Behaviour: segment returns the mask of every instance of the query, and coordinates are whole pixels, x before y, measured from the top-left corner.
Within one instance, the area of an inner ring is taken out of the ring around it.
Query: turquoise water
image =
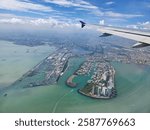
[[[77,69],[80,64],[85,59],[74,58],[69,61],[69,65],[68,69],[65,73],[60,79],[57,85],[42,86],[35,88],[12,90],[8,91],[8,97],[0,96],[0,112],[150,112],[150,74],[149,76],[150,71],[150,67],[146,66],[131,64],[126,64],[114,62],[112,64],[116,70],[116,74],[115,81],[118,94],[116,98],[109,100],[93,99],[86,97],[82,95],[77,92],[78,88],[73,89],[66,86],[65,83],[66,79]],[[25,72],[24,67],[20,70],[14,69],[9,70],[4,73],[2,77],[5,76],[6,72],[14,74],[16,70],[21,74]],[[79,78],[74,80],[80,82],[79,89],[85,82],[86,78]],[[40,58],[26,68],[28,69],[36,64],[36,62],[39,62]],[[17,62],[12,66],[16,65],[21,66],[23,65]],[[40,50],[47,53],[44,48]],[[42,54],[41,58],[45,56],[47,54]],[[7,66],[9,69],[9,65],[6,64],[5,67]],[[3,72],[1,67],[0,73]],[[34,54],[33,57],[37,57]],[[7,76],[4,78],[8,78]],[[1,57],[1,51],[0,54]],[[23,56],[18,56],[21,57]]]
[[[56,49],[53,47],[49,47],[48,45],[32,47],[16,45],[11,42],[4,41],[0,41],[0,88],[3,87],[10,85],[12,83],[20,77],[26,72],[38,63],[44,58]]]

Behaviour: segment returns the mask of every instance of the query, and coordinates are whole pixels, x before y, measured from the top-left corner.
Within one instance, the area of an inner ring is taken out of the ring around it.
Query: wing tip
[[[87,24],[86,23],[80,20],[79,22],[81,23],[81,28],[85,28],[83,27]]]

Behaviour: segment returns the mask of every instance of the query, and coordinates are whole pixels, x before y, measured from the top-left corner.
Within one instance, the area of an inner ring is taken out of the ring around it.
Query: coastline
[[[68,78],[66,81],[66,85],[72,88],[75,88],[77,85],[77,83],[73,83],[73,79],[78,76],[74,74],[69,77]]]
[[[104,96],[98,97],[98,96],[93,96],[89,94],[87,94],[83,92],[80,89],[78,89],[78,93],[84,95],[85,96],[93,99],[112,99],[108,97],[104,97]],[[113,97],[112,98],[113,98]]]

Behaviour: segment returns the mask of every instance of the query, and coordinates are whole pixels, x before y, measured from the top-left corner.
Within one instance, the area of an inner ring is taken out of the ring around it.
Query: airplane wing
[[[114,27],[104,26],[93,24],[86,24],[85,22],[81,21],[80,20],[81,26],[82,28],[87,25],[94,26],[98,27],[100,32],[104,33],[99,37],[105,37],[113,35],[116,35],[124,38],[131,39],[137,41],[137,43],[133,45],[133,48],[137,48],[141,47],[150,46],[150,33],[146,32],[131,30],[126,29],[122,29]]]

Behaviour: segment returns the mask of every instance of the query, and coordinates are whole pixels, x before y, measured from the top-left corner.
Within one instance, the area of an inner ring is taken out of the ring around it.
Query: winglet
[[[83,28],[86,24],[86,23],[82,21],[78,21],[81,23],[81,28]]]

